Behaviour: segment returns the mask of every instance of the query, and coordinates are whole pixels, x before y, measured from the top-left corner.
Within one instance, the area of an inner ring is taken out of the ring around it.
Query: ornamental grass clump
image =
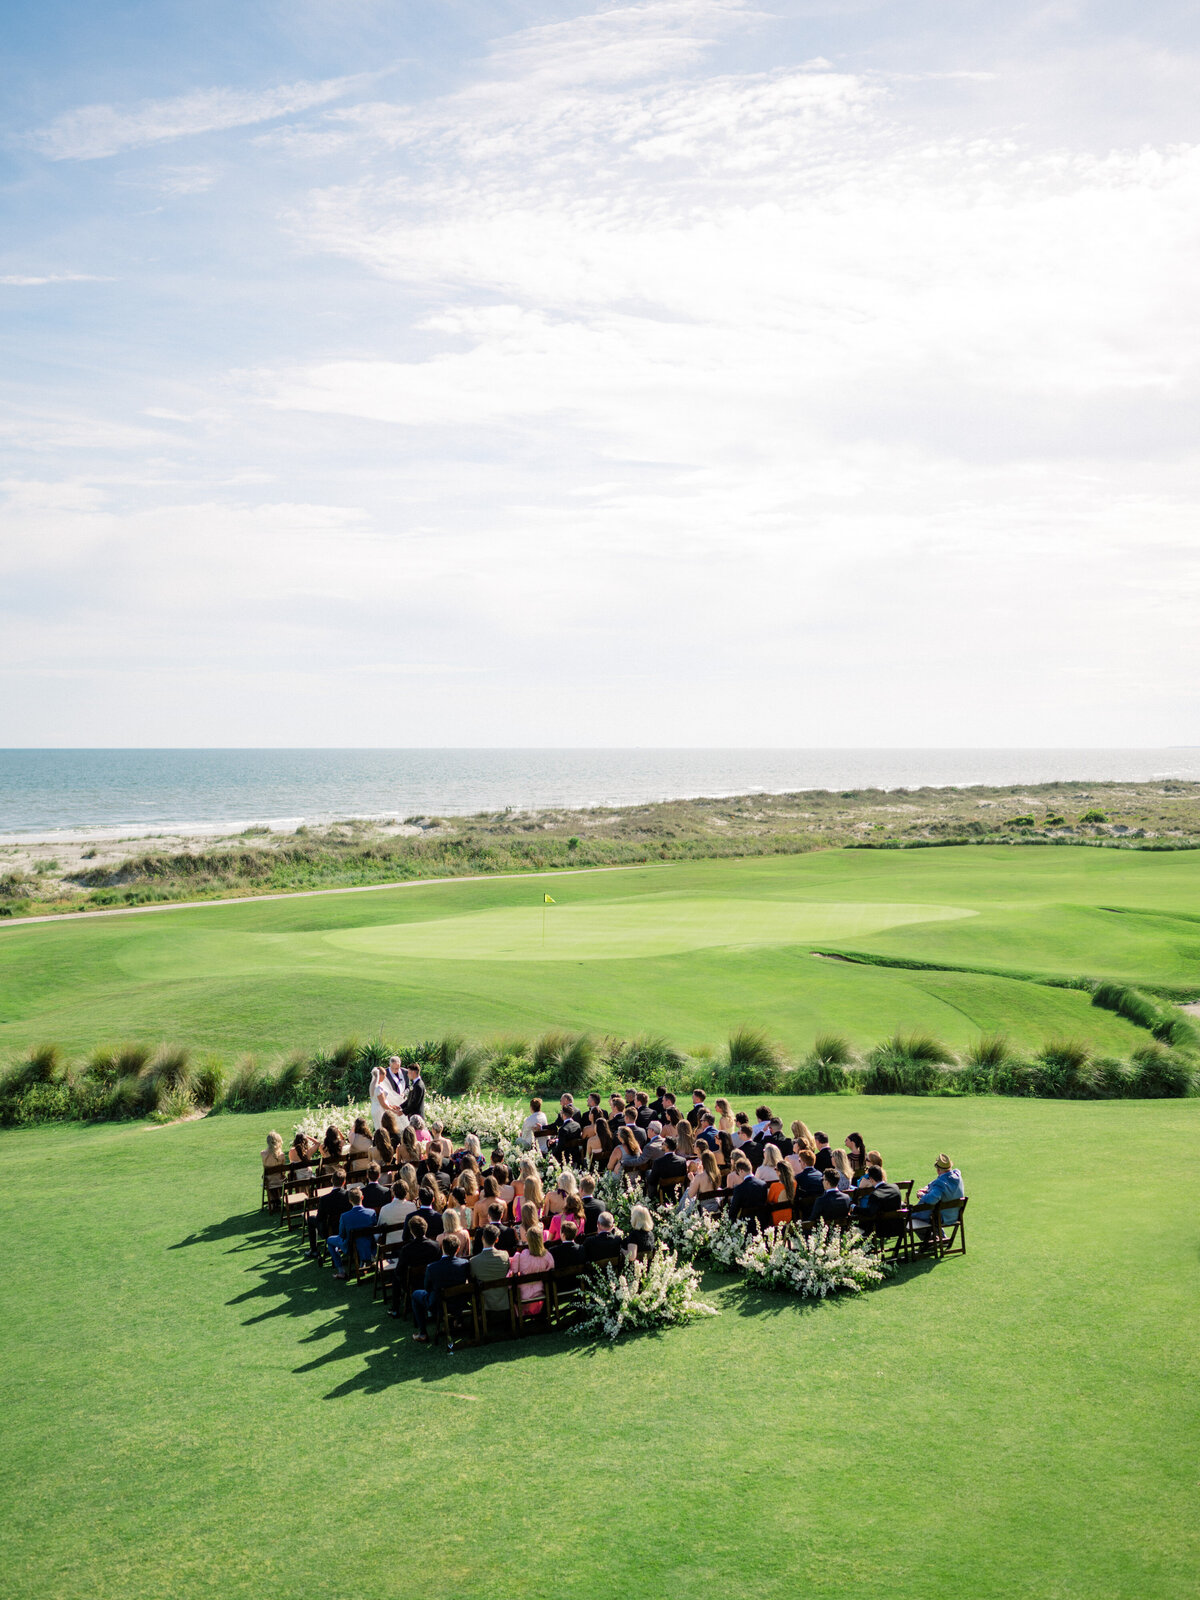
[[[835,1293],[857,1293],[881,1283],[889,1269],[878,1254],[854,1227],[844,1231],[818,1222],[808,1236],[790,1226],[771,1229],[751,1239],[737,1262],[750,1281],[765,1289],[793,1294],[801,1297],[823,1299]]]
[[[699,1299],[700,1278],[694,1267],[679,1262],[673,1252],[660,1248],[648,1262],[629,1262],[580,1279],[581,1330],[613,1342],[626,1333],[676,1326],[719,1314],[716,1308]]]

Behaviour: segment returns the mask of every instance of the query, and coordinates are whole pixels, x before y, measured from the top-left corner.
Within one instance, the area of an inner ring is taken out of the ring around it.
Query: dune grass
[[[0,1281],[5,1449],[0,1471],[0,1532],[7,1596],[143,1600],[387,1593],[402,1583],[436,1600],[468,1594],[638,1597],[732,1592],[836,1600],[861,1587],[900,1600],[956,1593],[978,1600],[1174,1600],[1193,1591],[1198,1545],[1194,1446],[1200,1421],[1195,1222],[1180,1183],[1200,1132],[1200,1104],[812,1099],[775,1105],[842,1139],[854,1123],[898,1175],[924,1176],[943,1147],[963,1166],[971,1196],[969,1256],[904,1275],[860,1300],[801,1308],[710,1275],[704,1287],[723,1315],[687,1329],[601,1349],[564,1335],[454,1354],[421,1350],[359,1290],[339,1289],[258,1213],[256,1155],[275,1116],[233,1116],[161,1129],[131,1124],[0,1133],[0,1223],[13,1248]],[[68,1196],[79,1226],[30,1229],[49,1183]],[[416,1544],[420,1584],[402,1577]]]

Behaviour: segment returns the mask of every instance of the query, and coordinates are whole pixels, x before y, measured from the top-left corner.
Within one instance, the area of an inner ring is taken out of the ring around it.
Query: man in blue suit
[[[352,1235],[358,1230],[375,1227],[377,1217],[376,1212],[363,1205],[363,1190],[356,1185],[346,1191],[351,1206],[341,1217],[338,1234],[328,1237],[327,1245],[335,1270],[335,1277],[343,1281],[347,1276],[344,1265]],[[355,1242],[360,1261],[374,1260],[374,1242],[370,1233],[361,1233]]]
[[[756,1177],[747,1176],[734,1188],[728,1204],[728,1214],[731,1219],[745,1218],[753,1221],[756,1225],[761,1221],[768,1203],[768,1185]]]
[[[442,1258],[431,1263],[426,1269],[423,1288],[413,1292],[411,1304],[417,1330],[413,1337],[416,1342],[428,1342],[428,1324],[431,1317],[436,1321],[441,1302],[441,1295],[444,1290],[466,1282],[469,1271],[469,1261],[457,1257],[458,1242],[453,1237],[448,1236],[442,1239]]]

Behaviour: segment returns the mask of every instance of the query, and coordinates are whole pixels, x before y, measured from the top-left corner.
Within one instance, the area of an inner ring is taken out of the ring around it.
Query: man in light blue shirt
[[[950,1200],[964,1198],[965,1192],[960,1171],[954,1167],[949,1156],[943,1152],[937,1158],[935,1165],[937,1175],[931,1183],[921,1190],[913,1207],[913,1221],[916,1226],[929,1225],[933,1205]],[[959,1214],[957,1208],[943,1206],[942,1220],[950,1225],[956,1222]]]

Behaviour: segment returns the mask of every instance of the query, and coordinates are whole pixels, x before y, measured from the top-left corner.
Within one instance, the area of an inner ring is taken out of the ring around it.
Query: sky
[[[1056,747],[1200,744],[1200,13],[1185,3],[975,3],[969,0],[627,0],[601,5],[510,0],[2,1],[0,129],[0,745]]]

